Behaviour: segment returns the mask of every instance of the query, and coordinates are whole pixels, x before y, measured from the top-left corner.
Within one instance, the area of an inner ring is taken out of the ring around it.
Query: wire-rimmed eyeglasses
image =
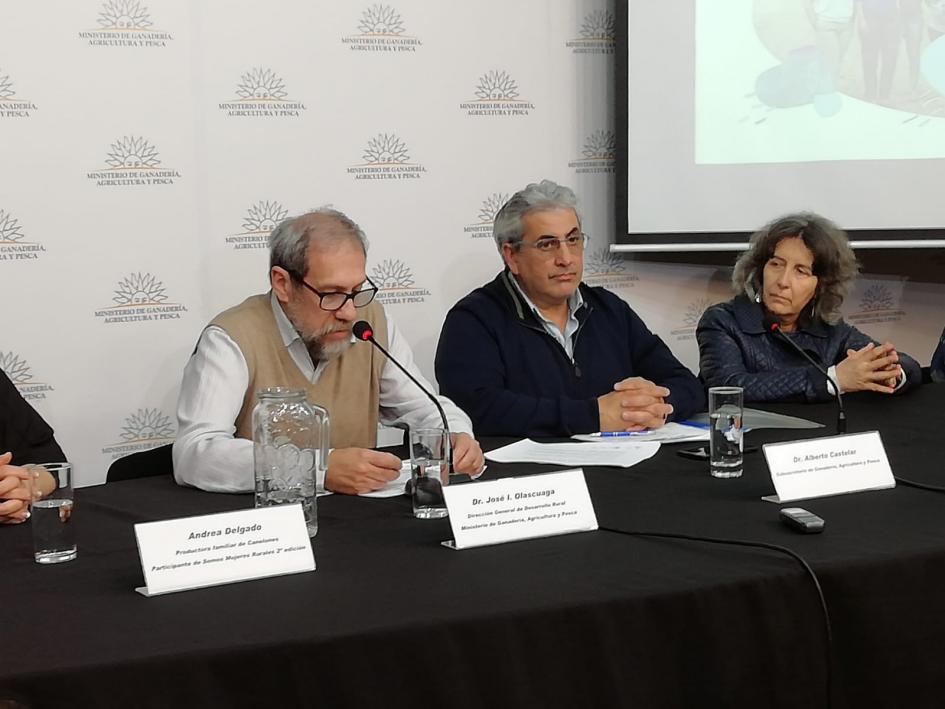
[[[559,239],[551,236],[542,236],[534,242],[519,241],[515,246],[526,246],[534,249],[542,254],[549,255],[556,253],[562,245],[574,250],[581,250],[585,249],[590,237],[583,233],[573,233]]]

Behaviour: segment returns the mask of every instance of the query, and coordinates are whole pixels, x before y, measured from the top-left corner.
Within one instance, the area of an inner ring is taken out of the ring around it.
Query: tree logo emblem
[[[138,272],[130,275],[119,282],[118,287],[112,300],[120,306],[134,306],[159,304],[165,302],[167,298],[163,284],[149,273],[142,273]]]
[[[394,259],[386,259],[372,268],[372,280],[377,284],[379,289],[384,290],[394,290],[411,288],[415,283],[414,278],[409,268],[402,261]]]
[[[13,100],[15,96],[15,91],[9,75],[0,74],[0,101],[6,101]]]
[[[615,172],[616,156],[616,137],[614,131],[605,129],[599,129],[593,131],[585,137],[580,158],[569,162],[569,167],[574,168],[577,174],[611,173]]]
[[[592,252],[586,260],[584,269],[587,274],[591,276],[604,276],[624,273],[626,269],[624,259],[618,253],[612,253],[608,248],[602,248]]]
[[[614,13],[609,10],[594,10],[585,15],[577,36],[566,43],[567,47],[571,48],[574,54],[594,54],[601,55],[614,53],[616,38],[616,21]]]
[[[408,163],[410,157],[406,145],[394,134],[381,133],[369,141],[361,157],[367,164],[376,165],[392,165]]]
[[[865,291],[861,300],[860,306],[862,310],[867,312],[886,311],[894,309],[894,300],[892,295],[887,286],[881,285],[871,285]]]
[[[98,23],[103,30],[109,31],[142,31],[150,29],[152,24],[146,7],[136,0],[108,0],[104,4],[99,16]]]
[[[358,27],[364,35],[394,37],[404,34],[405,30],[402,19],[398,13],[391,7],[387,5],[376,4],[365,9]]]
[[[519,94],[516,82],[504,71],[491,70],[480,78],[475,93],[480,100],[487,101],[512,101],[518,98]]]
[[[0,208],[0,244],[12,244],[20,241],[25,238],[17,219]]]
[[[113,170],[142,170],[157,169],[161,162],[156,149],[142,137],[125,136],[111,144],[105,163]]]
[[[481,224],[493,224],[498,212],[504,204],[508,201],[509,197],[507,193],[501,193],[497,192],[492,194],[483,201],[478,215]]]
[[[15,385],[26,384],[30,382],[32,378],[30,368],[27,363],[13,352],[5,352],[7,353],[0,352],[0,368]]]
[[[580,30],[581,37],[587,39],[615,41],[616,29],[616,22],[614,14],[608,10],[597,10],[588,13],[585,17]]]
[[[282,80],[270,69],[259,67],[242,74],[236,93],[241,99],[248,101],[281,101],[286,100],[287,93]]]
[[[611,160],[615,159],[616,151],[616,146],[615,135],[613,131],[605,130],[598,130],[593,132],[586,138],[583,149],[583,154],[586,159],[607,160]]]
[[[138,410],[126,418],[125,424],[122,428],[121,439],[127,442],[142,442],[173,439],[175,435],[175,428],[170,418],[157,409],[147,408]]]
[[[286,218],[288,212],[280,203],[273,201],[259,201],[248,209],[242,225],[246,232],[256,234],[269,233],[282,221]]]

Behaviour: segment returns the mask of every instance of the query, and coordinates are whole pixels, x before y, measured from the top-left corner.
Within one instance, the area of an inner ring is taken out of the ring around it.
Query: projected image
[[[696,26],[696,162],[700,164],[930,158],[945,157],[945,0],[728,0],[724,3],[698,0]]]
[[[841,94],[920,115],[945,116],[945,0],[754,0],[753,21],[759,39],[781,63],[763,72],[756,82],[757,97],[766,105],[775,108],[811,104],[821,115],[831,115],[843,109]]]

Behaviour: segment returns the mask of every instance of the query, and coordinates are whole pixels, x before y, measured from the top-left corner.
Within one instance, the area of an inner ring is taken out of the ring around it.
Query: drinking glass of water
[[[743,389],[739,387],[712,387],[708,389],[710,429],[710,474],[718,478],[728,478],[741,477],[743,470]]]
[[[412,501],[414,516],[421,519],[433,519],[446,517],[448,513],[442,488],[449,480],[449,460],[450,440],[448,432],[441,428],[423,429],[410,428],[409,441],[411,463]]]
[[[31,504],[31,521],[35,561],[42,564],[53,564],[72,560],[76,558],[77,552],[74,523],[72,519],[74,504],[73,470],[71,463],[47,463],[40,466],[49,472],[55,482],[55,488],[47,495]]]

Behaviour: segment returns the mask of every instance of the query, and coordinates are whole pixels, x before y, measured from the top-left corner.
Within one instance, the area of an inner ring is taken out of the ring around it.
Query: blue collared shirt
[[[577,332],[580,324],[576,316],[577,311],[585,304],[579,286],[568,299],[568,317],[563,331],[552,321],[544,316],[541,312],[524,292],[514,274],[509,274],[511,281],[523,299],[541,323],[546,332],[550,335],[562,346],[569,358],[573,361],[574,353],[573,335]]]

